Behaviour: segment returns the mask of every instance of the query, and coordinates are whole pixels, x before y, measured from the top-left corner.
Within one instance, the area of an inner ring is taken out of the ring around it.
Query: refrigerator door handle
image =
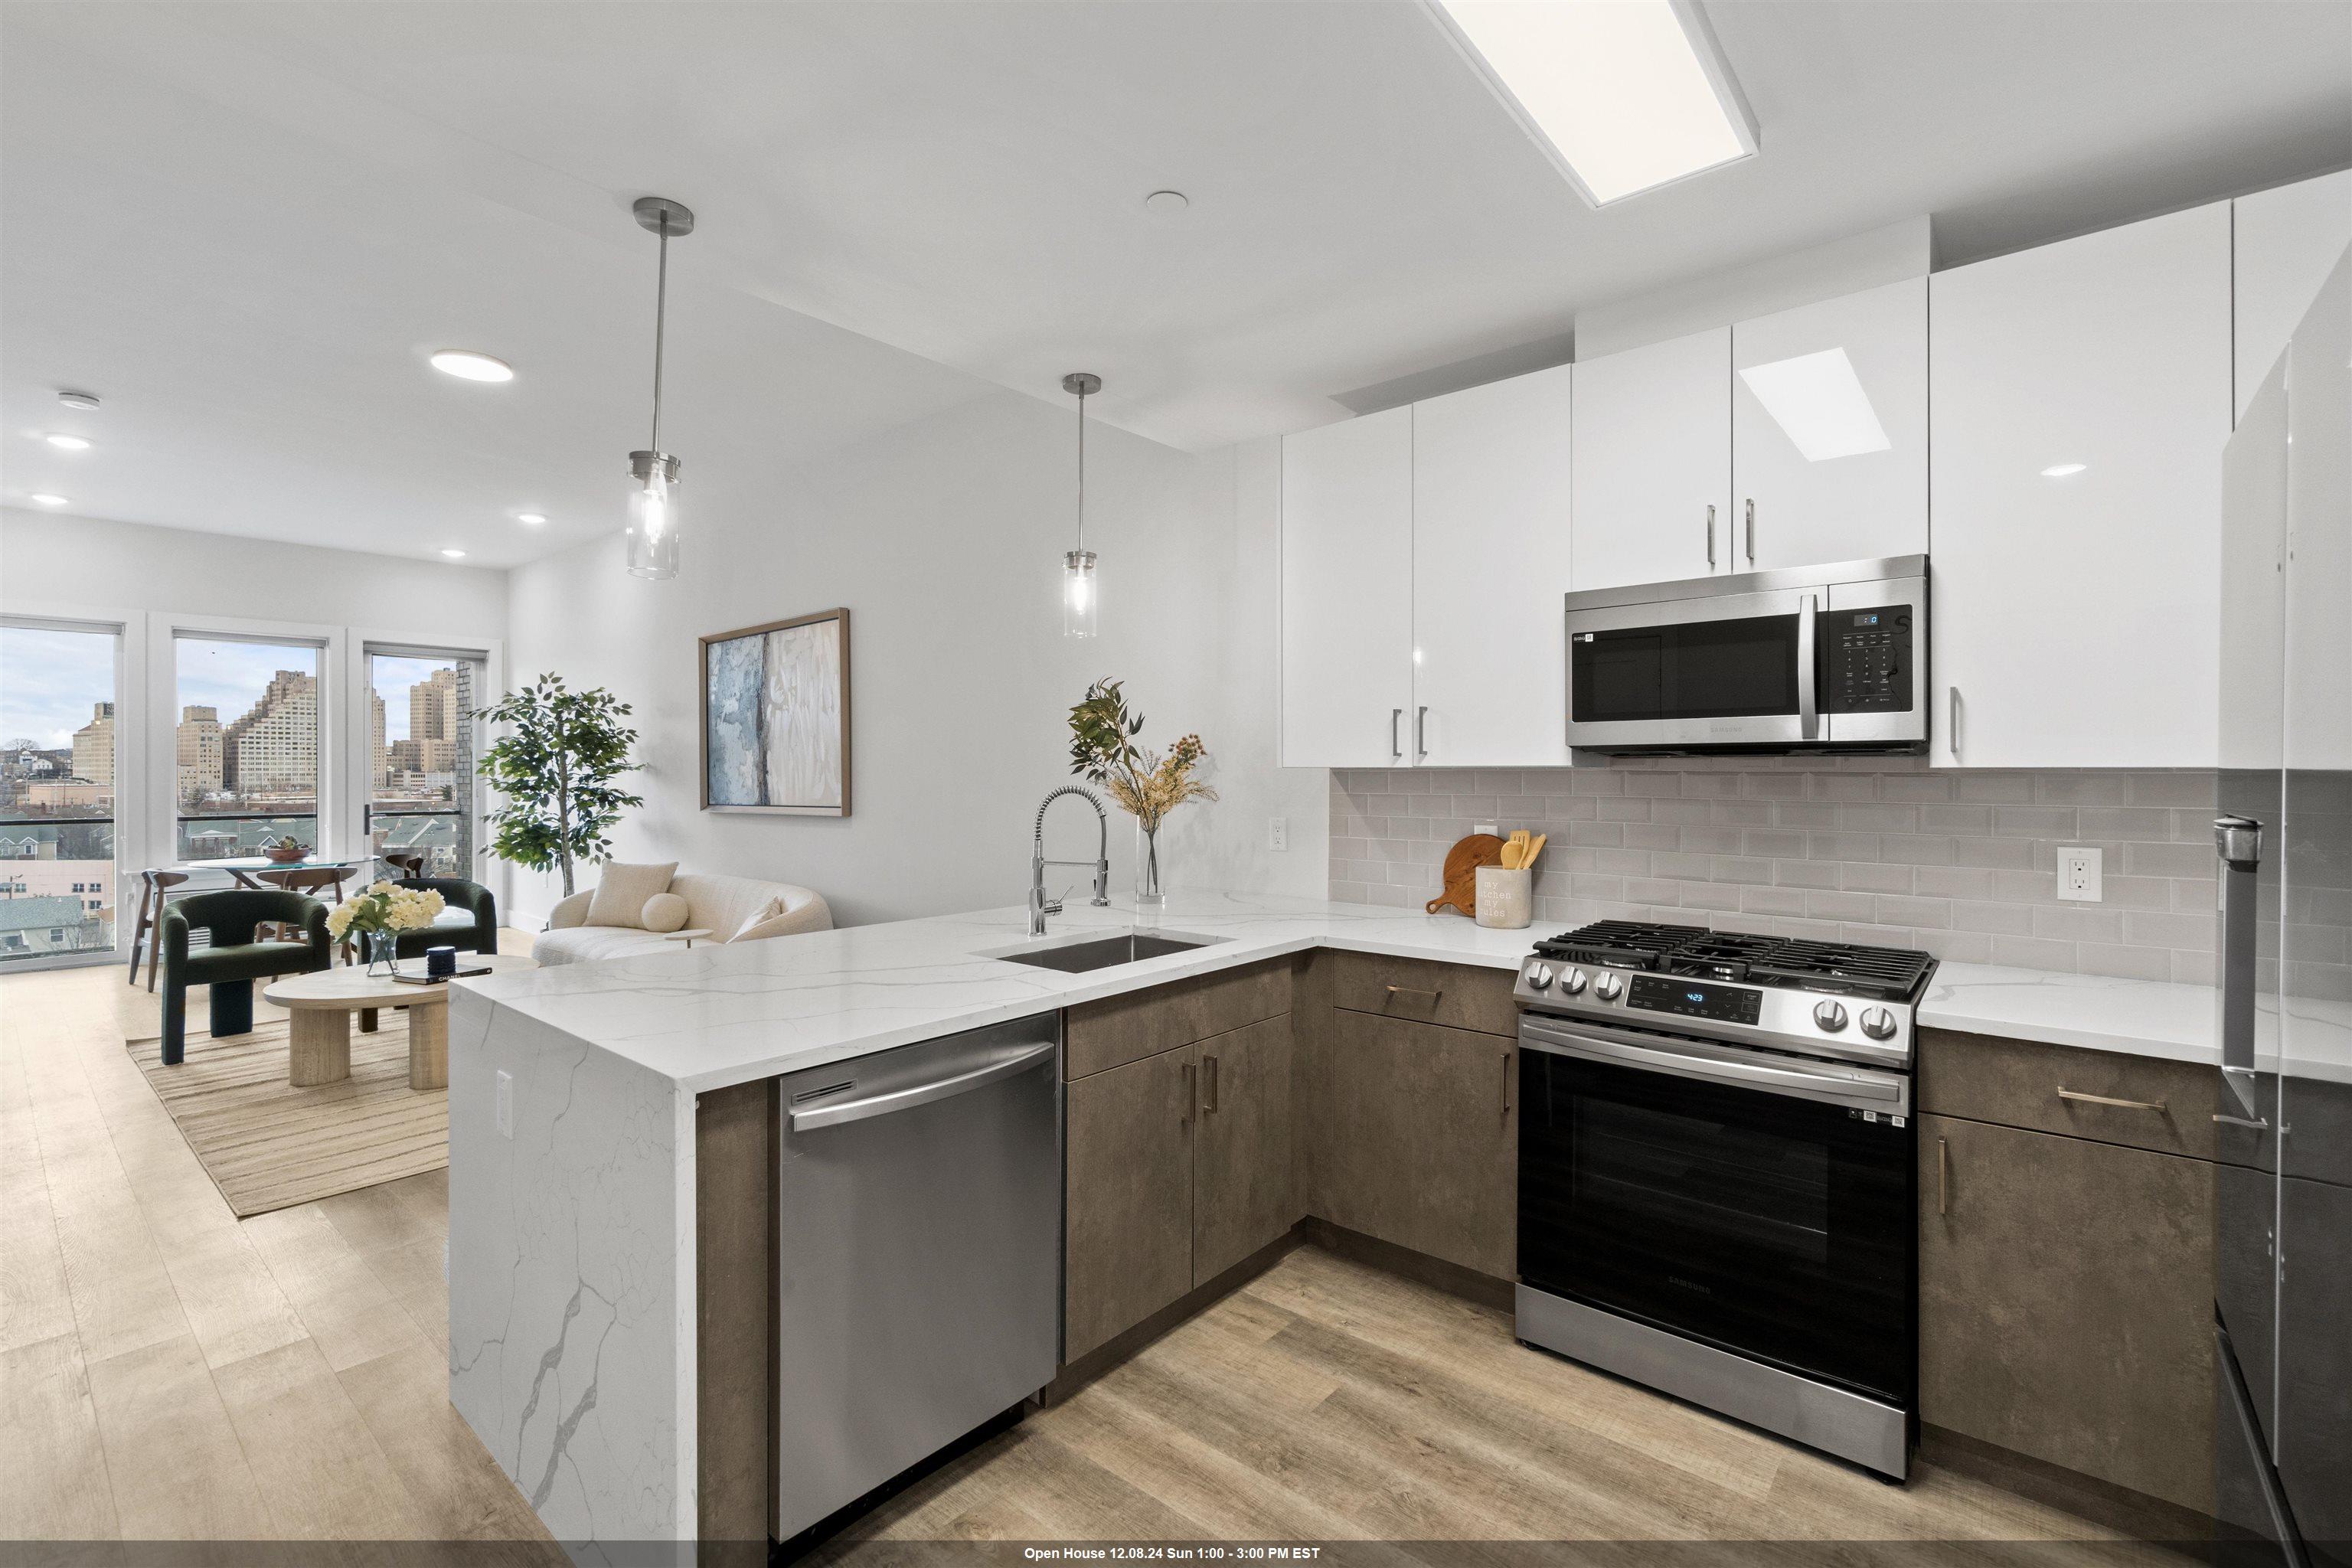
[[[2253,818],[2226,815],[2214,820],[2215,845],[2220,863],[2221,985],[2219,991],[2217,1032],[2221,1043],[2224,1080],[2248,1118],[2257,1114],[2250,1084],[2255,1070],[2258,879],[2263,845],[2263,825]]]

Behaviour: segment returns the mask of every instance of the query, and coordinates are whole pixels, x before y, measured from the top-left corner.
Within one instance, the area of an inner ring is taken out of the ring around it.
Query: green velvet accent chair
[[[184,1062],[187,987],[205,984],[210,989],[210,1033],[215,1037],[247,1033],[253,1026],[253,981],[279,975],[323,971],[333,963],[326,905],[290,891],[237,889],[191,896],[168,905],[161,921],[163,985],[162,1060],[167,1066]],[[299,940],[257,940],[257,928],[270,922],[297,929]],[[199,928],[210,933],[211,946],[191,949],[191,933]]]
[[[467,879],[413,877],[395,879],[396,887],[440,892],[447,908],[431,927],[398,933],[394,950],[400,958],[418,958],[433,946],[452,946],[462,952],[494,955],[498,949],[498,920],[494,896],[488,888]]]

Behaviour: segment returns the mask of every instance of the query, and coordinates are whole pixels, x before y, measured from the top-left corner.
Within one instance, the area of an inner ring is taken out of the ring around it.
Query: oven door
[[[1908,1408],[1914,1391],[1915,1182],[1908,1080],[1906,1076],[1528,1016],[1522,1023],[1518,1268],[1527,1285]]]
[[[1821,740],[1814,638],[1822,589],[1732,595],[1570,610],[1568,614],[1570,709],[1567,738],[1572,747],[1788,745]]]

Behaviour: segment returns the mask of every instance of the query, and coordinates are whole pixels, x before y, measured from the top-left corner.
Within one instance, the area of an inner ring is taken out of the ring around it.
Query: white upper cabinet
[[[1285,438],[1282,489],[1282,761],[1290,766],[1377,767],[1404,763],[1412,697],[1412,410],[1408,405],[1357,418]]]
[[[1922,277],[1738,323],[1733,329],[1731,370],[1733,511],[1726,539],[1739,570],[1806,565],[1923,552],[1927,549],[1927,280]]]
[[[2346,520],[2352,515],[2352,254],[2342,253],[2294,332],[2288,358],[2287,529],[2284,763],[2297,772],[2352,771],[2352,528]]]
[[[1940,700],[1933,716],[1931,761],[1939,765],[2022,767],[2210,767],[2216,758],[2219,645],[2217,578],[2223,448],[2231,423],[2231,209],[2223,202],[1936,274],[1930,281],[1933,676]]]
[[[1416,763],[1440,766],[1567,766],[1564,594],[1570,578],[1571,366],[1563,365],[1418,403],[1412,409],[1413,702],[1409,745]]]
[[[1571,586],[1582,589],[1685,579],[1737,569],[1731,532],[1730,328],[1721,328],[1576,363]]]
[[[2234,203],[2235,412],[2242,416],[2352,238],[2352,170],[2239,197]]]

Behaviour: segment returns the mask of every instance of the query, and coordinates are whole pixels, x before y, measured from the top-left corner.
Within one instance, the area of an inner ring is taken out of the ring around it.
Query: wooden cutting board
[[[1450,905],[1465,917],[1475,917],[1475,872],[1479,867],[1499,865],[1504,840],[1492,834],[1472,834],[1456,842],[1448,852],[1443,867],[1441,895],[1425,905],[1426,912],[1433,914]]]

